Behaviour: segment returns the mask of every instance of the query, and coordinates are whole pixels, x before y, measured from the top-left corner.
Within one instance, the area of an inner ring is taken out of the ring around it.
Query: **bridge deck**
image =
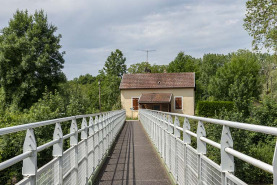
[[[119,136],[111,155],[102,169],[96,181],[96,184],[137,184],[135,185],[144,184],[154,185],[157,184],[165,184],[163,185],[171,184],[169,177],[165,169],[159,159],[159,157],[155,151],[144,129],[139,121],[127,121],[122,131]]]

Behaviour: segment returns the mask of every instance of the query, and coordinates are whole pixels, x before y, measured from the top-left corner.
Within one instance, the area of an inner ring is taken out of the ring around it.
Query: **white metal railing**
[[[246,183],[239,179],[234,174],[235,167],[234,160],[234,156],[261,169],[273,174],[273,184],[277,185],[277,149],[276,144],[272,165],[263,162],[233,149],[233,141],[229,127],[237,128],[250,131],[263,133],[277,136],[277,128],[229,121],[180,114],[149,110],[143,109],[139,109],[139,118],[150,137],[173,177],[177,184],[192,185],[197,185],[201,184],[208,185],[246,185]],[[224,126],[223,127],[221,138],[221,142],[217,143],[207,138],[205,128],[203,122],[207,122]],[[207,150],[206,143],[221,150],[221,166],[206,157]],[[193,119],[198,121],[197,133],[190,132],[190,124],[188,119]],[[191,136],[197,138],[197,147],[195,150],[191,145]],[[184,117],[184,122],[183,127],[180,126],[178,117]],[[183,132],[183,139],[179,138]],[[173,121],[172,116],[175,116],[174,124]]]
[[[21,185],[60,184],[84,185],[88,183],[88,179],[92,176],[99,165],[102,161],[115,138],[125,122],[125,110],[121,110],[115,111],[95,114],[81,115],[57,119],[33,123],[9,127],[0,129],[0,135],[2,135],[27,130],[23,148],[23,153],[8,160],[0,163],[0,171],[18,162],[23,161],[23,165],[22,172],[24,179],[17,183]],[[33,129],[37,127],[45,126],[55,124],[55,127],[53,135],[53,140],[41,146],[37,146]],[[37,169],[37,153],[53,146],[53,159],[45,165],[39,169]],[[61,127],[61,123],[66,121],[71,121],[70,133],[64,136]],[[66,139],[70,139],[70,148],[63,152],[63,141]],[[77,119],[82,119],[81,127],[79,130],[77,124]],[[81,133],[81,141],[78,141],[78,134]],[[89,117],[89,125],[87,125],[87,120]]]

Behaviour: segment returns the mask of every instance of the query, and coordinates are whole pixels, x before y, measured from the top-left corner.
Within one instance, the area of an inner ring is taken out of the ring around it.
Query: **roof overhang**
[[[170,103],[171,101],[172,94],[170,93],[151,93],[147,94],[142,94],[139,100],[139,103]]]

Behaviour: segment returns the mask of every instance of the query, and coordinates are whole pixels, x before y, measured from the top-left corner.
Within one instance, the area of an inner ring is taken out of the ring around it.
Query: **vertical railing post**
[[[201,156],[206,154],[207,152],[206,143],[200,139],[202,137],[206,137],[206,133],[204,125],[202,121],[200,121],[198,122],[197,135],[197,145],[198,161],[198,183],[201,184],[202,182],[202,175],[201,171],[202,172],[201,167],[202,163],[201,165]]]
[[[157,130],[158,135],[157,133],[158,139],[158,151],[161,155],[161,126],[160,117],[160,113],[157,113],[157,126],[158,132]]]
[[[102,158],[104,156],[105,148],[105,125],[106,115],[107,114],[103,113],[102,122],[102,147],[103,145],[102,150]]]
[[[75,182],[71,182],[74,184],[78,184],[78,129],[76,119],[73,119],[71,125],[70,129],[70,133],[75,133],[74,135],[70,137],[70,146],[73,147],[74,147],[74,157],[75,155],[74,162],[74,173],[75,177],[72,178],[75,179]]]
[[[29,157],[23,160],[23,165],[22,174],[24,177],[28,177],[30,180],[30,185],[36,185],[37,164],[37,148],[36,139],[32,128],[31,128],[27,130],[27,131],[25,139],[23,146],[23,153],[30,151],[32,151],[32,155]]]
[[[228,154],[225,150],[225,148],[233,148],[233,141],[229,127],[224,125],[221,137],[221,161],[222,179],[222,185],[225,185],[226,183],[226,177],[225,173],[228,172],[233,173],[235,168],[234,167],[234,157],[230,154]]]
[[[273,185],[277,185],[277,142],[276,142],[274,154],[273,159],[272,166],[273,164]]]
[[[98,126],[99,130],[99,155],[98,164],[99,164],[102,157],[102,143],[103,135],[102,130],[103,126],[102,128],[102,123],[103,119],[102,115],[103,114],[99,115],[99,125],[98,123],[99,127]]]
[[[162,154],[163,154],[162,156],[165,162],[166,152],[166,136],[165,138],[167,128],[166,121],[166,116],[164,113],[162,116],[162,139],[163,145],[162,152],[163,150]]]
[[[88,144],[87,140],[88,136],[87,131],[88,130],[87,127],[87,121],[85,117],[84,117],[82,121],[81,128],[82,129],[83,129],[85,130],[82,130],[81,135],[81,140],[86,140],[84,141],[85,145],[85,160],[84,158],[85,162],[85,169],[86,185],[88,181]]]
[[[185,184],[189,184],[187,182],[187,162],[186,164],[187,160],[187,145],[190,145],[191,143],[191,135],[189,135],[186,131],[186,130],[190,130],[190,124],[188,118],[186,118],[184,119],[183,128],[183,134],[184,150],[184,174]]]
[[[95,161],[94,162],[94,170],[97,166],[99,161],[99,123],[98,116],[95,116],[95,120],[94,135],[94,145],[95,149],[94,156]]]
[[[53,157],[57,157],[59,161],[59,176],[58,174],[59,179],[54,179],[54,184],[63,184],[63,134],[62,129],[60,123],[56,123],[54,132],[53,136],[53,140],[59,139],[59,142],[53,145],[53,151],[52,153]],[[58,180],[58,182],[55,182],[55,180]]]
[[[175,153],[174,151],[175,165],[175,170],[176,182],[178,182],[178,162],[177,147],[177,138],[180,138],[180,131],[177,127],[181,126],[180,125],[179,120],[177,116],[175,116],[174,125],[174,131],[175,141],[174,143],[175,147],[174,145],[175,151],[174,149]]]
[[[172,155],[171,152],[171,146],[172,148],[171,143],[171,136],[173,133],[173,129],[171,125],[173,124],[173,121],[171,116],[169,114],[168,119],[168,130],[169,134],[168,132],[167,137],[168,135],[167,140],[168,156],[168,162],[169,166],[168,166],[170,170],[171,173],[172,171],[171,156]]]
[[[89,147],[91,148],[91,151],[88,152],[88,156],[90,155],[93,157],[88,157],[88,160],[91,165],[92,166],[88,166],[93,169],[89,170],[89,171],[93,173],[94,169],[94,148],[95,150],[94,145],[94,121],[92,115],[89,120],[89,127],[88,131],[91,142],[87,144],[89,145],[93,145]],[[88,174],[88,178],[89,177],[93,174]]]
[[[162,141],[163,143],[162,137],[163,123],[162,119],[162,115],[160,112],[158,117],[159,121],[159,148],[160,156],[164,155],[161,153],[163,153],[162,146]]]

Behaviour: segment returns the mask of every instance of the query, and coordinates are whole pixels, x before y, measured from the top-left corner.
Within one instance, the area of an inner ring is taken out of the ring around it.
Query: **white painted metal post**
[[[203,122],[201,121],[198,122],[197,135],[197,145],[198,161],[198,184],[202,184],[202,175],[201,171],[202,172],[201,167],[202,163],[201,165],[201,156],[206,154],[207,152],[206,143],[201,140],[200,137],[206,137],[206,133]]]
[[[58,178],[59,176],[58,182],[55,182],[56,179],[54,179],[54,184],[63,184],[63,134],[62,129],[60,123],[56,123],[54,132],[53,136],[53,140],[59,139],[59,142],[53,145],[53,154],[52,152],[53,157],[54,157],[58,158],[59,164],[59,173]]]
[[[164,113],[162,116],[162,141],[163,147],[162,152],[163,150],[162,154],[163,154],[162,156],[165,162],[166,154],[166,133],[167,127],[166,120],[166,116]]]
[[[185,163],[187,163],[186,156],[187,149],[187,145],[190,145],[191,143],[191,134],[190,136],[187,132],[186,134],[186,130],[189,130],[190,132],[190,124],[188,118],[186,118],[184,119],[183,128],[183,134],[184,150],[184,173],[183,171],[184,175],[185,183],[184,181],[185,185],[187,181],[186,177],[187,178],[186,172],[187,168],[187,164]]]
[[[222,176],[222,184],[225,185],[226,183],[226,177],[225,173],[228,172],[233,173],[234,171],[234,156],[230,154],[228,154],[225,150],[225,148],[233,148],[233,141],[230,130],[228,126],[223,126],[223,129],[221,137],[221,162]]]
[[[74,154],[75,152],[74,157],[75,155],[74,164],[74,175],[76,176],[72,178],[75,179],[75,182],[72,183],[78,184],[78,129],[76,119],[73,119],[71,125],[70,129],[70,133],[75,133],[74,135],[70,137],[70,146],[73,147],[74,147]]]
[[[81,126],[81,129],[85,129],[81,132],[81,140],[86,140],[84,141],[85,145],[85,160],[84,158],[85,162],[85,171],[86,183],[87,185],[88,179],[88,146],[87,137],[88,139],[87,130],[88,130],[87,127],[87,122],[86,118],[83,118]]]
[[[32,128],[30,128],[29,130],[28,128],[26,135],[23,147],[23,153],[27,152],[28,151],[32,151],[32,155],[29,157],[23,160],[23,166],[22,173],[24,177],[28,177],[30,180],[30,185],[36,185],[37,164],[37,148],[36,139]]]
[[[94,151],[95,149],[94,156],[95,154],[94,160],[95,158],[94,164],[94,168],[96,168],[98,164],[99,158],[99,123],[98,116],[95,116],[95,120],[94,135],[94,148],[95,146]]]
[[[180,138],[180,130],[176,128],[179,127],[180,127],[180,125],[179,120],[177,116],[175,116],[174,127],[174,131],[175,141],[174,143],[175,147],[174,145],[175,150],[173,151],[175,151],[174,155],[175,161],[175,168],[176,180],[178,183],[178,163],[177,148],[177,138]]]
[[[168,162],[170,165],[168,166],[170,170],[171,173],[172,171],[172,167],[171,160],[170,158],[172,154],[171,153],[171,147],[174,147],[172,146],[171,145],[171,134],[173,134],[173,129],[171,125],[173,124],[173,121],[171,116],[169,114],[168,119],[168,133],[169,131],[168,138],[170,139],[167,139],[168,145],[167,144],[168,148]]]
[[[94,141],[94,122],[93,117],[90,117],[89,122],[89,130],[88,128],[89,133],[89,137],[92,137],[89,139],[93,139],[92,140],[90,143],[91,146],[92,144],[90,153],[88,153],[88,155],[92,155],[93,156],[89,159],[92,160],[89,162],[93,165],[89,166],[93,168],[92,171],[93,173],[94,171],[94,164],[95,158],[94,160],[95,156],[94,151],[95,150]],[[88,175],[91,176],[91,174]]]
[[[273,165],[273,185],[277,185],[277,142],[276,142],[274,154],[272,165]]]
[[[99,132],[98,139],[99,137],[98,143],[99,147],[98,154],[99,158],[98,156],[98,164],[100,164],[100,162],[102,154],[102,145],[101,147],[102,143],[102,115],[99,115],[98,120],[98,134]]]

